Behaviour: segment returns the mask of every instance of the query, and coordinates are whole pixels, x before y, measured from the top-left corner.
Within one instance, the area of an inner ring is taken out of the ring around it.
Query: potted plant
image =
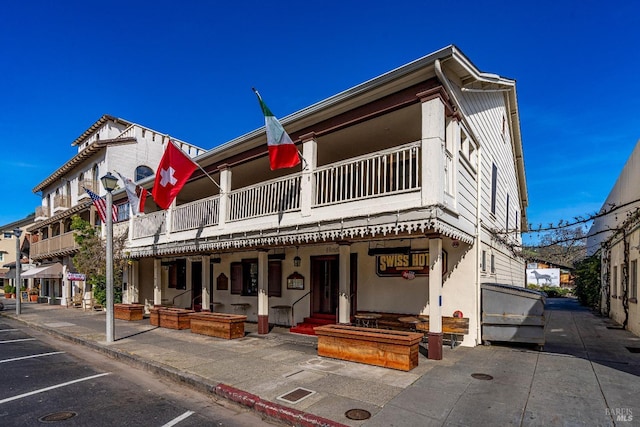
[[[29,301],[32,302],[37,302],[39,293],[39,289],[34,287],[34,288],[29,289],[28,293],[29,295]]]
[[[3,288],[4,290],[4,297],[7,298],[11,298],[11,290],[12,286],[9,284],[5,284]]]

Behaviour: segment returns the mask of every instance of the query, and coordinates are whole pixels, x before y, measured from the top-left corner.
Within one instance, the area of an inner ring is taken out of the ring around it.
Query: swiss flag
[[[157,170],[152,195],[157,205],[164,210],[168,208],[191,175],[197,166],[184,152],[174,145],[173,141],[169,141]]]

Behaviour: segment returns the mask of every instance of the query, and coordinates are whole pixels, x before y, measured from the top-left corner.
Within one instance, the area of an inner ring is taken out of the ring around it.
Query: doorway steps
[[[290,332],[295,333],[316,336],[315,332],[313,328],[317,326],[327,325],[336,323],[336,316],[332,314],[313,313],[310,317],[305,317],[303,322],[297,324],[297,325],[290,328]]]

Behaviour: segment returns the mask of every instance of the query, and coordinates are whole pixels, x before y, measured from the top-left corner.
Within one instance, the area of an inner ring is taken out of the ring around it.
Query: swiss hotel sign
[[[429,272],[430,256],[428,251],[411,251],[406,253],[376,255],[376,272],[378,276],[385,277],[403,277],[407,278],[407,274],[411,272],[411,276],[428,276]],[[447,270],[447,254],[443,250],[442,255],[443,275]]]

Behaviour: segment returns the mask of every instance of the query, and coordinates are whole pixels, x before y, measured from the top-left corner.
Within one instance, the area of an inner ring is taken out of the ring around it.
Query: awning
[[[63,266],[59,263],[53,264],[41,267],[29,269],[21,274],[21,278],[25,279],[26,278],[61,278]]]

